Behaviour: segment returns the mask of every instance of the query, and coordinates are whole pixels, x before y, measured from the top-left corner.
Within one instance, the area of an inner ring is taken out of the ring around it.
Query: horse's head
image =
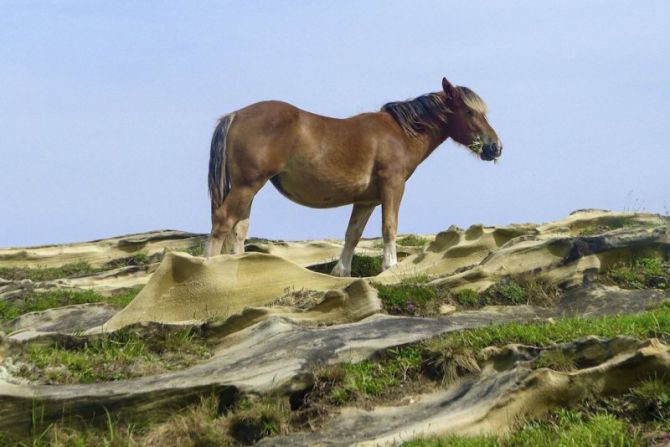
[[[452,85],[447,79],[443,78],[442,83],[447,105],[449,109],[449,115],[447,123],[449,136],[459,143],[467,147],[483,160],[488,161],[495,160],[501,156],[502,150],[502,144],[496,133],[489,123],[486,116],[487,108],[483,100],[475,93],[466,87]]]

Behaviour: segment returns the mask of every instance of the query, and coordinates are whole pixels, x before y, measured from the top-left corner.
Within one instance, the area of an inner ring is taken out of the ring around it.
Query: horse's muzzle
[[[480,158],[485,161],[490,161],[495,160],[501,156],[502,152],[502,143],[495,143],[491,144],[487,144],[483,146],[482,151],[480,155]]]

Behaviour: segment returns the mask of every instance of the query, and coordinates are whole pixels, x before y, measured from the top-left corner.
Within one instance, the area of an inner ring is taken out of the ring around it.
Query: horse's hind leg
[[[360,239],[371,214],[376,205],[364,205],[354,204],[347,230],[345,236],[345,243],[339,260],[330,274],[337,276],[350,276],[351,272],[351,264],[353,257],[354,250]]]
[[[247,211],[228,234],[223,246],[223,253],[230,254],[239,254],[244,253],[246,239],[248,234],[249,226],[249,220],[251,205],[247,209]]]
[[[215,256],[221,253],[224,243],[229,235],[236,224],[247,217],[254,196],[259,188],[255,188],[246,186],[248,187],[233,187],[225,198],[222,204],[213,212],[212,221],[212,227],[206,253],[207,257]],[[246,237],[246,228],[248,228],[248,221],[246,225],[239,229],[245,234],[241,237]],[[239,236],[235,235],[235,248],[239,247]]]

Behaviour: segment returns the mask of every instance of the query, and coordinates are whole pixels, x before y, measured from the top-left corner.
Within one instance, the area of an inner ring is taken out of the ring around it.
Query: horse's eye
[[[475,116],[474,115],[474,112],[472,110],[468,109],[467,108],[466,113],[467,115],[471,117]]]

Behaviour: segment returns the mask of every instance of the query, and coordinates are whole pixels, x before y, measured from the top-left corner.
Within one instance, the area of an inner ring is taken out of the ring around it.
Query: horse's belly
[[[365,181],[357,181],[350,179],[335,180],[308,173],[304,173],[300,175],[294,175],[282,173],[270,179],[274,186],[285,196],[291,200],[302,205],[317,208],[327,208],[336,207],[353,203],[368,202],[377,202],[374,191],[370,184],[369,179]]]

